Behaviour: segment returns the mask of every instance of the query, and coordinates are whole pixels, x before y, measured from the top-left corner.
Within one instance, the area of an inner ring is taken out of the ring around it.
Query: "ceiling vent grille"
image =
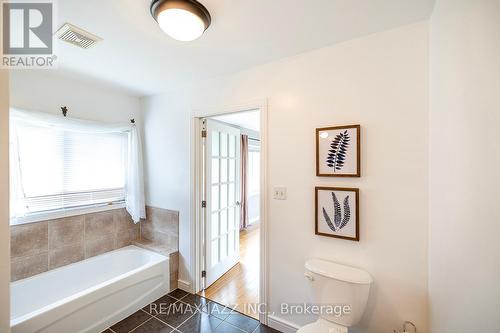
[[[66,23],[56,32],[56,36],[61,40],[82,48],[87,49],[93,46],[102,40],[101,38],[86,31],[71,24]]]

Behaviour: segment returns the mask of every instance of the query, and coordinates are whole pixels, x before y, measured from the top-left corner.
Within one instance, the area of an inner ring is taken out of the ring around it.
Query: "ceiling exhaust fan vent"
[[[56,32],[56,36],[61,40],[74,45],[82,48],[87,49],[93,46],[99,42],[103,39],[86,31],[71,24],[66,23]]]

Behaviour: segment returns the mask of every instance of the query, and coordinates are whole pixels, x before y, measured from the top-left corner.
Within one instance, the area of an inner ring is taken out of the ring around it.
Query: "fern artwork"
[[[360,125],[353,125],[349,126],[343,126],[322,128],[316,129],[316,154],[317,158],[316,165],[316,170],[317,176],[340,177],[360,177]]]
[[[340,204],[336,196],[335,192],[332,192],[332,197],[334,208],[333,223],[327,211],[324,207],[322,209],[323,215],[327,224],[331,230],[335,232],[339,231],[347,225],[350,221],[351,212],[350,211],[349,200],[349,196],[345,197],[343,204],[344,212],[343,210],[343,214],[341,210]]]
[[[359,225],[358,214],[359,190],[352,188],[340,188],[316,187],[316,234],[324,236],[334,237],[359,241],[359,233],[358,229]]]
[[[350,138],[348,131],[347,130],[338,134],[337,134],[333,141],[331,142],[330,149],[327,155],[326,161],[327,167],[333,168],[333,172],[341,171],[344,165],[349,146]]]

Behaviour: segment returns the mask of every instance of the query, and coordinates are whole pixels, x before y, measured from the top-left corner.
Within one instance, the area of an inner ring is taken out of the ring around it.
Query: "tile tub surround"
[[[160,254],[169,257],[170,291],[174,290],[178,288],[178,282],[179,260],[179,254],[178,250],[174,249],[167,248],[162,245],[146,239],[138,239],[131,244]]]
[[[69,217],[15,226],[11,226],[11,281],[22,279],[53,269],[89,258],[107,252],[130,245],[139,238],[139,226],[134,224],[125,209],[118,209],[108,211]]]
[[[179,238],[179,212],[177,211],[146,206],[146,219],[141,221],[140,231],[141,235],[141,239],[149,240],[168,249],[178,250]]]
[[[140,227],[140,238],[136,241],[133,244],[169,257],[170,271],[170,289],[174,291],[178,286],[179,256],[178,248],[179,230],[179,212],[175,211],[148,206],[146,206],[146,213],[147,219],[141,220]]]
[[[164,296],[104,331],[106,333],[135,333],[158,332],[205,333],[278,333],[280,332],[261,324],[256,320],[222,305],[211,301],[200,296],[187,293],[178,289]]]

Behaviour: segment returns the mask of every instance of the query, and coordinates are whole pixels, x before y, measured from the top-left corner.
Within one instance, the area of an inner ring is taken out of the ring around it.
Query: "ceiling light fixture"
[[[152,15],[158,23],[163,31],[171,37],[180,41],[192,41],[200,37],[210,25],[211,21],[211,17],[209,12],[202,4],[195,0],[153,0],[150,7]]]

